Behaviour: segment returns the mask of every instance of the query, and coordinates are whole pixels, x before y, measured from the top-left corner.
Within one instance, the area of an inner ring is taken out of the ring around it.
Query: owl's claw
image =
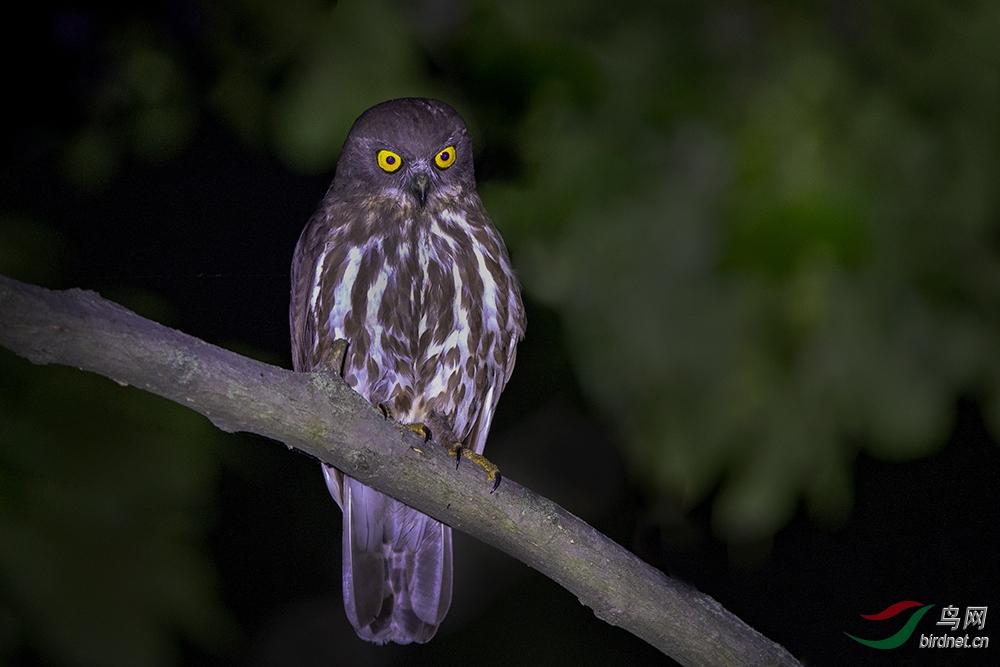
[[[429,441],[431,437],[431,433],[427,426],[419,422],[417,423],[405,424],[406,428],[423,437],[425,443]],[[380,402],[375,406],[386,420],[392,419],[392,414],[388,407],[384,403]]]
[[[343,339],[336,339],[330,347],[328,365],[338,376],[343,377],[343,373],[344,363],[348,346],[347,340]]]
[[[429,441],[431,437],[431,433],[429,429],[423,424],[418,422],[418,423],[407,424],[406,427],[410,430],[419,435],[423,438],[425,443]]]
[[[483,456],[466,447],[460,442],[455,441],[448,449],[448,453],[455,456],[457,470],[463,456],[487,471],[487,480],[494,482],[490,492],[494,493],[500,485],[502,478],[498,466]],[[406,428],[421,436],[425,443],[432,439],[432,433],[429,427],[423,423],[417,422],[409,424],[405,424]],[[440,438],[457,438],[445,422],[434,421],[438,418],[432,415],[431,420]],[[376,406],[385,419],[392,419],[391,410],[383,403],[379,402]]]
[[[490,494],[494,493],[500,485],[502,478],[497,465],[493,463],[483,456],[465,447],[462,443],[456,442],[449,448],[449,453],[454,454],[456,458],[456,469],[458,468],[462,458],[464,457],[483,468],[487,473],[487,480],[494,482]]]

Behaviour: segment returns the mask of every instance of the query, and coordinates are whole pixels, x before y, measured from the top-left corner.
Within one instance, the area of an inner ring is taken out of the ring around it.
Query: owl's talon
[[[423,438],[425,443],[429,441],[431,437],[431,433],[429,429],[423,424],[418,422],[418,423],[407,424],[406,427],[410,430],[419,435]]]
[[[423,438],[425,443],[429,441],[431,437],[431,433],[427,426],[422,423],[416,422],[418,423],[405,424],[406,428],[419,435]],[[379,402],[375,405],[378,410],[387,421],[393,418],[390,410],[383,402]]]
[[[497,466],[493,463],[483,456],[465,447],[460,443],[454,443],[450,449],[450,453],[454,453],[456,457],[456,469],[457,469],[463,457],[478,465],[487,471],[487,480],[494,482],[490,494],[494,493],[500,485],[502,477]]]
[[[330,356],[329,365],[339,377],[343,377],[344,362],[346,357],[346,353],[348,348],[348,341],[344,339],[336,339],[331,346],[330,351]]]

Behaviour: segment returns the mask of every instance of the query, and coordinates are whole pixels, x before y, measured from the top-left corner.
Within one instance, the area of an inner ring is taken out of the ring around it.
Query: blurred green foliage
[[[154,137],[174,146],[188,131],[191,108],[222,118],[246,141],[278,153],[295,169],[330,170],[352,118],[369,105],[393,96],[443,96],[466,115],[486,167],[480,191],[508,241],[528,292],[560,313],[583,389],[614,430],[634,472],[652,487],[694,505],[716,489],[715,520],[720,535],[738,542],[768,538],[804,503],[819,516],[840,521],[851,508],[851,464],[860,449],[894,461],[926,454],[944,443],[958,394],[978,395],[994,425],[998,422],[996,297],[1000,281],[994,234],[997,215],[1000,9],[991,2],[853,4],[594,2],[504,2],[446,0],[418,3],[233,2],[207,4],[204,46],[215,69],[209,78],[184,66],[185,56],[148,29],[131,25],[113,43],[119,75],[106,84],[131,99],[127,124],[93,123],[81,130],[80,141],[148,154]],[[169,117],[176,127],[163,133],[156,124]]]
[[[30,644],[50,664],[160,667],[176,663],[179,636],[210,650],[220,650],[235,637],[231,620],[217,598],[214,568],[204,549],[204,537],[210,524],[220,435],[202,416],[158,397],[76,369],[57,366],[36,366],[6,350],[0,350],[0,635],[0,661]],[[57,234],[31,219],[0,219],[0,274],[46,283],[57,279],[55,270],[65,245]],[[169,319],[167,308],[153,297],[133,293],[124,302],[158,321]]]
[[[946,22],[953,30],[929,32],[913,45],[912,24],[942,19],[939,7],[903,19],[898,10],[865,7],[805,9],[714,3],[688,10],[650,5],[579,44],[580,56],[601,64],[603,92],[590,107],[574,103],[571,81],[544,85],[529,106],[521,142],[529,169],[524,180],[487,188],[500,221],[516,220],[516,243],[527,288],[562,313],[581,380],[588,394],[606,411],[635,470],[660,489],[695,504],[717,487],[713,521],[721,535],[733,541],[757,541],[778,531],[803,500],[819,516],[842,519],[851,505],[851,461],[860,447],[881,458],[903,459],[927,453],[944,444],[958,393],[979,393],[994,419],[997,390],[994,227],[997,210],[996,116],[975,111],[997,106],[1000,89],[976,82],[956,91],[955,80],[999,58],[995,37],[1000,12],[988,2],[966,7]]]
[[[733,543],[766,540],[803,504],[817,517],[840,522],[852,507],[852,463],[860,451],[891,461],[923,456],[944,444],[958,395],[976,396],[993,428],[1000,428],[1000,274],[996,230],[1000,212],[1000,4],[983,0],[955,3],[628,2],[433,0],[417,3],[228,0],[203,4],[198,44],[180,45],[152,21],[131,20],[106,38],[107,73],[93,94],[89,118],[65,149],[66,177],[81,187],[101,187],[130,155],[156,160],[181,149],[201,120],[219,118],[241,139],[303,171],[331,170],[350,124],[360,111],[387,98],[414,95],[440,96],[463,112],[480,153],[480,192],[507,240],[529,295],[558,312],[582,389],[614,434],[635,476],[653,491],[692,506],[713,494],[715,529]],[[56,460],[55,478],[34,490],[65,511],[99,513],[112,532],[134,520],[145,485],[120,489],[130,501],[112,501],[92,488],[98,470],[137,465],[121,478],[147,481],[153,467],[183,507],[201,502],[206,463],[199,423],[153,416],[168,407],[141,404],[153,429],[181,429],[172,438],[133,434],[159,457],[178,457],[151,467],[117,435],[84,474],[73,457],[4,447],[3,456],[27,456],[12,469],[28,473]],[[102,432],[117,402],[153,400],[73,374],[28,374],[14,365],[23,396],[38,382],[66,385],[66,400],[80,400],[67,428],[43,419],[50,446],[69,442],[68,427]],[[142,523],[173,546],[154,555],[183,562],[203,582],[202,564],[176,540],[193,529],[172,513]],[[197,591],[189,589],[172,607],[180,625]],[[176,478],[181,458],[194,468]]]

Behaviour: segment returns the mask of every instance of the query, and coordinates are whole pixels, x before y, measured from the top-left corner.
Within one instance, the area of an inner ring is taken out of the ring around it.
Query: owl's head
[[[396,198],[407,197],[421,207],[437,196],[475,190],[472,148],[464,122],[452,107],[438,100],[418,98],[404,98],[384,102],[368,109],[356,120],[346,139],[337,167],[333,188],[338,194],[386,194]]]

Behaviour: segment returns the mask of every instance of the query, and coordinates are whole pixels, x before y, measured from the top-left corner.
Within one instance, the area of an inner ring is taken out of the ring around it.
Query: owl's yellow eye
[[[454,146],[450,146],[440,151],[435,157],[435,164],[442,169],[446,169],[454,163],[456,158],[456,150]]]
[[[402,165],[402,159],[398,154],[392,151],[383,149],[377,153],[377,162],[379,167],[387,173],[392,173],[398,170]]]

